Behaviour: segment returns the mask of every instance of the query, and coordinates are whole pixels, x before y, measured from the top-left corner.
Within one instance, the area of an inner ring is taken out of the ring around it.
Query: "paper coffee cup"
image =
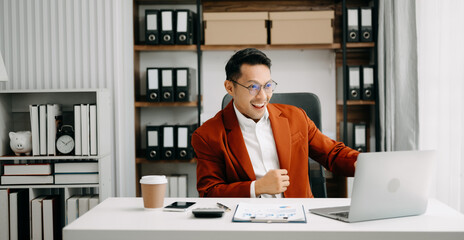
[[[165,192],[166,190],[167,180],[166,176],[162,175],[150,175],[146,176],[143,176],[140,180],[141,187],[143,200],[145,209],[154,209],[163,207],[164,203]]]

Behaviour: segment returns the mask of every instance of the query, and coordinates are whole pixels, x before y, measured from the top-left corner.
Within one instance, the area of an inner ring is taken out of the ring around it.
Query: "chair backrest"
[[[274,93],[271,99],[270,103],[278,103],[292,105],[303,109],[311,120],[312,120],[319,129],[321,129],[321,106],[319,98],[315,94],[311,93]],[[324,168],[320,164],[308,157],[310,186],[314,197],[321,198],[327,197],[326,184],[324,172]],[[228,103],[233,99],[229,94],[226,94],[223,99],[222,104],[222,109],[226,107]]]

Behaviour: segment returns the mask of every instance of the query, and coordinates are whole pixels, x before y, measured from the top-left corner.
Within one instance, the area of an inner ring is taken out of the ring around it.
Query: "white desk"
[[[191,212],[164,212],[159,209],[152,211],[143,210],[142,198],[109,198],[63,229],[64,240],[119,239],[139,240],[146,239],[184,239],[188,240],[223,239],[239,240],[250,239],[280,240],[295,239],[344,239],[386,239],[390,240],[409,239],[437,239],[441,240],[452,239],[464,239],[464,215],[436,200],[430,200],[427,211],[424,215],[418,216],[353,223],[349,224],[308,213],[306,209],[350,204],[350,199],[282,199],[192,198],[186,199],[168,198],[164,201],[166,205],[177,200],[197,201],[196,207],[213,207],[218,201],[232,208],[231,212],[226,212],[222,218],[204,219],[194,218]],[[303,203],[307,216],[307,223],[237,223],[231,221],[237,203],[241,202],[260,203],[275,203],[280,202]]]

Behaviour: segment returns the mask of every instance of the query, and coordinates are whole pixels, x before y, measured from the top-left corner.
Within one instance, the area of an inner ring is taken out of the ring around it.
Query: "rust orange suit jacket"
[[[320,163],[329,170],[340,175],[349,176],[354,176],[354,164],[359,152],[347,147],[343,143],[334,141],[321,133],[303,110],[290,105],[276,104],[268,104],[269,117],[276,145],[277,152],[281,169],[287,169],[290,180],[290,185],[284,193],[284,197],[313,197],[309,184],[308,167],[308,151],[310,157]],[[195,131],[192,136],[192,144],[197,157],[197,188],[201,197],[250,197],[250,185],[256,178],[245,144],[233,106],[232,101],[227,106]]]

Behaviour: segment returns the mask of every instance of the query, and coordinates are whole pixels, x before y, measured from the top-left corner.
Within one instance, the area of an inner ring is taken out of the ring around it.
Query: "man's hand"
[[[273,169],[266,173],[267,174],[260,179],[255,181],[255,192],[256,196],[258,196],[262,194],[279,194],[286,191],[288,186],[290,185],[288,173],[289,172],[285,169]]]

